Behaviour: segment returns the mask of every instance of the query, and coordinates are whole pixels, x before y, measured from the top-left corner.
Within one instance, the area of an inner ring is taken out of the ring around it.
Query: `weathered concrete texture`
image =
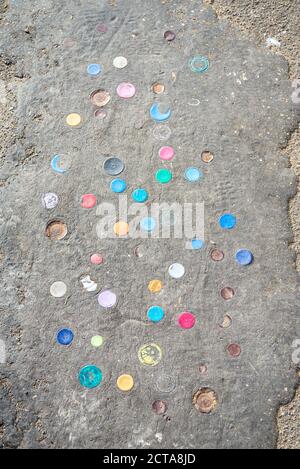
[[[266,47],[266,39],[272,37],[280,42],[280,47],[276,46],[272,47],[272,52],[283,55],[289,62],[289,75],[294,84],[293,92],[297,102],[294,111],[300,115],[300,64],[299,60],[300,54],[300,18],[299,11],[300,5],[299,1],[281,0],[267,0],[263,1],[243,0],[206,0],[206,4],[211,4],[221,19],[227,19],[231,25],[237,26],[246,36],[250,37],[263,47]],[[300,405],[299,391],[289,406],[285,406],[280,410],[278,419],[279,435],[278,448],[300,448],[300,432],[297,423],[300,419],[299,409]],[[299,188],[297,193],[290,203],[290,214],[294,238],[291,245],[297,253],[297,259],[296,263],[298,272],[300,272],[300,195]],[[300,133],[298,128],[292,134],[287,146],[284,150],[284,154],[290,160],[292,168],[299,181],[300,173]]]
[[[268,448],[276,446],[276,409],[291,399],[296,382],[295,366],[292,362],[292,342],[300,334],[296,320],[299,306],[297,295],[298,282],[290,240],[288,201],[297,187],[287,158],[281,157],[280,148],[285,146],[298,121],[290,97],[287,61],[243,38],[225,22],[219,21],[210,8],[193,1],[170,2],[127,0],[120,2],[78,1],[12,1],[1,25],[1,55],[5,62],[9,57],[23,79],[11,80],[16,98],[17,140],[6,152],[2,166],[1,233],[3,256],[1,335],[6,340],[8,362],[1,366],[2,418],[0,435],[3,447],[49,447]],[[109,190],[109,179],[103,174],[102,165],[106,155],[118,155],[127,163],[125,176],[130,189],[144,185],[154,201],[206,201],[206,249],[198,253],[185,250],[185,240],[144,240],[145,255],[138,260],[133,254],[137,241],[98,240],[95,211],[85,211],[79,206],[82,193],[95,193],[100,201],[116,200]],[[177,149],[173,164],[174,182],[162,190],[154,181],[154,174],[160,165],[157,155],[160,144],[154,140],[148,111],[154,99],[149,86],[158,79],[164,82],[173,108],[171,144]],[[111,286],[119,295],[118,305],[111,313],[99,309],[96,296],[82,292],[78,278],[88,272],[102,286]],[[200,166],[200,152],[209,147],[216,155],[200,186],[189,186],[181,176],[186,166]],[[219,405],[212,415],[198,414],[192,403],[192,395],[199,387],[212,387],[219,395]],[[94,120],[88,94],[101,85],[113,94],[106,121]],[[89,362],[100,366],[104,375],[103,385],[93,391],[85,391],[76,380],[79,369]],[[162,362],[152,370],[142,367],[137,358],[137,348],[148,341],[159,343],[165,353]],[[70,236],[60,243],[51,243],[44,235],[46,223],[57,216],[67,221]],[[61,178],[49,169],[52,154],[61,153],[72,155],[72,171]],[[212,65],[206,75],[195,75],[187,68],[188,58],[197,54],[207,55]],[[135,83],[139,92],[133,100],[124,103],[116,97],[114,90],[123,79]],[[159,326],[148,325],[145,310],[155,301],[166,309],[168,317]],[[72,348],[63,349],[54,344],[57,330],[68,325],[77,333]],[[178,330],[174,317],[185,309],[195,312],[198,326],[189,331]],[[128,396],[118,392],[114,383],[121,372],[129,372],[135,377],[135,388]],[[256,262],[247,269],[237,267],[233,255],[241,246],[253,250]],[[238,227],[230,233],[219,230],[218,216],[228,210],[238,215]],[[41,206],[41,193],[55,191],[60,197],[59,207],[49,214]],[[68,283],[67,301],[50,298],[49,285],[58,279]],[[186,277],[176,283],[167,276],[168,265],[180,260],[186,267]],[[105,71],[101,79],[90,80],[85,71],[89,62],[102,62]],[[154,276],[163,279],[165,288],[158,298],[151,297],[146,285]],[[168,403],[168,421],[152,413],[152,401],[162,398]],[[84,119],[81,128],[71,130],[64,125],[68,112],[79,112]],[[96,271],[89,264],[90,253],[101,250],[107,263]],[[208,256],[212,244],[225,250],[224,263],[213,264]],[[243,346],[240,359],[228,359],[225,347],[234,341]],[[112,59],[119,54],[129,58],[129,66],[123,71],[113,70]],[[236,289],[234,300],[226,303],[220,296],[220,288],[229,285]],[[102,350],[91,349],[90,338],[97,332],[106,337]],[[175,387],[170,393],[160,392],[158,382],[169,375]],[[217,325],[227,312],[234,318],[232,328],[221,331]],[[167,44],[162,38],[166,28],[178,31],[175,43]],[[108,24],[108,32],[102,35],[95,27],[100,23]],[[209,372],[200,376],[198,366],[206,362]],[[200,106],[189,106],[196,99],[200,99]]]

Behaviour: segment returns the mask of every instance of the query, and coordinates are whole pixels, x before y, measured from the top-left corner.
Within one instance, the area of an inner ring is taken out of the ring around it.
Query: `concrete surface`
[[[291,401],[297,381],[296,366],[292,361],[293,341],[299,337],[297,277],[287,205],[296,190],[296,180],[288,158],[282,154],[300,118],[292,102],[288,63],[284,58],[242,36],[229,22],[218,19],[212,9],[198,1],[162,2],[74,0],[69,2],[16,0],[1,11],[1,74],[6,93],[2,95],[3,125],[6,136],[2,139],[1,196],[2,282],[1,315],[1,337],[7,345],[7,361],[0,369],[1,414],[0,435],[2,447],[189,448],[274,448],[277,440],[276,416],[279,405]],[[96,233],[97,215],[80,207],[81,195],[93,191],[101,201],[115,200],[109,189],[110,179],[103,174],[102,165],[106,155],[119,155],[126,163],[125,177],[131,189],[144,184],[154,201],[205,201],[206,217],[205,250],[196,253],[186,250],[184,240],[144,240],[144,257],[134,257],[137,240],[98,240]],[[173,110],[171,143],[177,150],[173,164],[174,181],[162,191],[153,177],[160,164],[156,155],[160,145],[153,137],[149,109],[154,99],[149,87],[156,80],[164,81]],[[112,286],[119,294],[118,306],[110,313],[100,310],[95,296],[82,291],[78,278],[87,272],[102,286]],[[113,95],[105,121],[94,120],[89,99],[90,92],[102,85]],[[150,370],[138,363],[137,348],[148,341],[160,343],[164,353],[162,363]],[[87,391],[78,384],[77,373],[87,363],[99,364],[104,376],[102,387]],[[200,414],[191,402],[195,391],[204,387],[215,389],[219,400],[216,410],[208,415]],[[51,243],[44,235],[48,220],[59,217],[67,221],[70,236],[58,243]],[[71,174],[60,177],[50,170],[51,156],[57,152],[72,155]],[[138,94],[131,102],[121,102],[114,93],[117,84],[125,79],[137,84]],[[188,59],[198,53],[209,56],[211,67],[205,75],[195,75],[188,69]],[[168,312],[164,322],[156,326],[146,323],[146,310],[155,300]],[[186,166],[201,167],[206,175],[201,186],[189,186],[181,177]],[[197,314],[197,325],[191,331],[181,331],[175,323],[178,313],[187,309]],[[64,350],[55,343],[56,330],[69,325],[75,332],[74,345]],[[120,394],[114,382],[122,372],[129,372],[135,377],[135,387],[129,395]],[[237,266],[233,255],[239,247],[251,248],[256,259],[246,270]],[[230,233],[218,228],[218,216],[229,210],[237,215],[239,225]],[[40,204],[41,195],[50,190],[60,195],[60,206],[49,214]],[[69,293],[66,301],[51,298],[48,287],[56,280],[66,281]],[[176,283],[167,276],[168,265],[179,260],[186,266],[186,276]],[[158,300],[150,295],[146,286],[154,275],[162,279],[165,286]],[[102,62],[105,71],[100,80],[92,80],[85,74],[88,62]],[[67,113],[79,111],[83,118],[82,127],[71,130],[64,125]],[[100,250],[107,262],[97,270],[89,264],[90,253]],[[129,58],[129,66],[121,72],[112,68],[112,59],[119,54]],[[216,265],[209,257],[211,245],[224,249],[225,261]],[[166,418],[155,414],[150,407],[159,398],[168,403]],[[198,155],[208,147],[215,153],[214,163],[204,168]],[[237,359],[228,358],[226,347],[234,341],[241,345],[243,354]],[[220,288],[229,285],[237,291],[234,299],[227,303],[219,296]],[[98,332],[106,338],[101,351],[91,348],[90,338]],[[228,312],[234,320],[231,329],[219,329],[218,324]],[[169,45],[162,37],[167,28],[177,32],[176,40]],[[169,376],[172,387],[162,392],[162,384]],[[96,29],[98,23],[109,25],[106,34]],[[199,374],[199,364],[207,364],[207,374]],[[200,106],[191,106],[198,98]]]
[[[219,18],[229,20],[230,24],[236,26],[242,34],[253,40],[262,47],[266,47],[266,40],[271,37],[280,42],[280,47],[272,47],[272,53],[283,55],[287,59],[289,66],[289,75],[292,85],[300,76],[300,17],[299,13],[300,3],[296,0],[267,0],[263,1],[247,0],[207,0],[206,3],[212,5]],[[279,431],[278,448],[300,448],[300,431],[299,427],[300,417],[300,399],[298,390],[293,401],[287,406],[283,406],[278,412],[278,427]],[[295,196],[291,199],[289,211],[293,230],[293,240],[290,245],[297,253],[296,265],[299,273],[300,270],[300,191],[298,190]],[[300,173],[300,132],[298,127],[291,135],[288,144],[284,150],[284,156],[289,158],[292,168],[299,181]]]

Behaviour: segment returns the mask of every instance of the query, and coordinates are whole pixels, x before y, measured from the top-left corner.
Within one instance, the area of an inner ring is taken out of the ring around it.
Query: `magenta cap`
[[[178,320],[180,327],[181,327],[185,329],[189,329],[193,327],[194,327],[196,320],[195,316],[191,313],[189,312],[185,312],[181,314]]]

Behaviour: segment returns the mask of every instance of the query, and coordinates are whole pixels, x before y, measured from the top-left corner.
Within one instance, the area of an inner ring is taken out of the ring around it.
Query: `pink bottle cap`
[[[130,83],[122,83],[118,85],[117,90],[117,94],[122,98],[127,99],[133,97],[136,93],[136,89],[134,85]]]
[[[173,147],[169,146],[163,146],[159,151],[159,155],[161,159],[161,160],[168,161],[172,160],[174,158],[175,152]]]
[[[82,196],[82,201],[81,206],[86,209],[94,208],[97,202],[96,196],[92,194],[86,194]]]
[[[99,265],[103,263],[104,262],[103,257],[99,254],[93,254],[90,259],[92,264],[97,265]]]
[[[191,313],[189,312],[185,312],[181,314],[178,320],[180,327],[181,327],[185,329],[189,329],[193,327],[194,327],[196,320],[195,316]]]

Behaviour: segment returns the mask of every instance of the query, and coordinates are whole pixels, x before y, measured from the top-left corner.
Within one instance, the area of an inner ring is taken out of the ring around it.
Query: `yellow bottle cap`
[[[134,384],[134,381],[131,375],[124,374],[120,376],[119,377],[117,381],[117,387],[122,391],[129,391],[133,388]]]
[[[148,287],[149,291],[153,293],[157,293],[161,291],[163,286],[161,281],[156,279],[151,281],[150,280]]]
[[[79,114],[75,113],[72,113],[67,116],[66,121],[68,125],[73,127],[78,126],[81,122],[81,116]]]
[[[123,221],[118,221],[114,226],[114,233],[119,236],[125,236],[127,235],[129,231],[129,227],[128,223],[127,223]]]

